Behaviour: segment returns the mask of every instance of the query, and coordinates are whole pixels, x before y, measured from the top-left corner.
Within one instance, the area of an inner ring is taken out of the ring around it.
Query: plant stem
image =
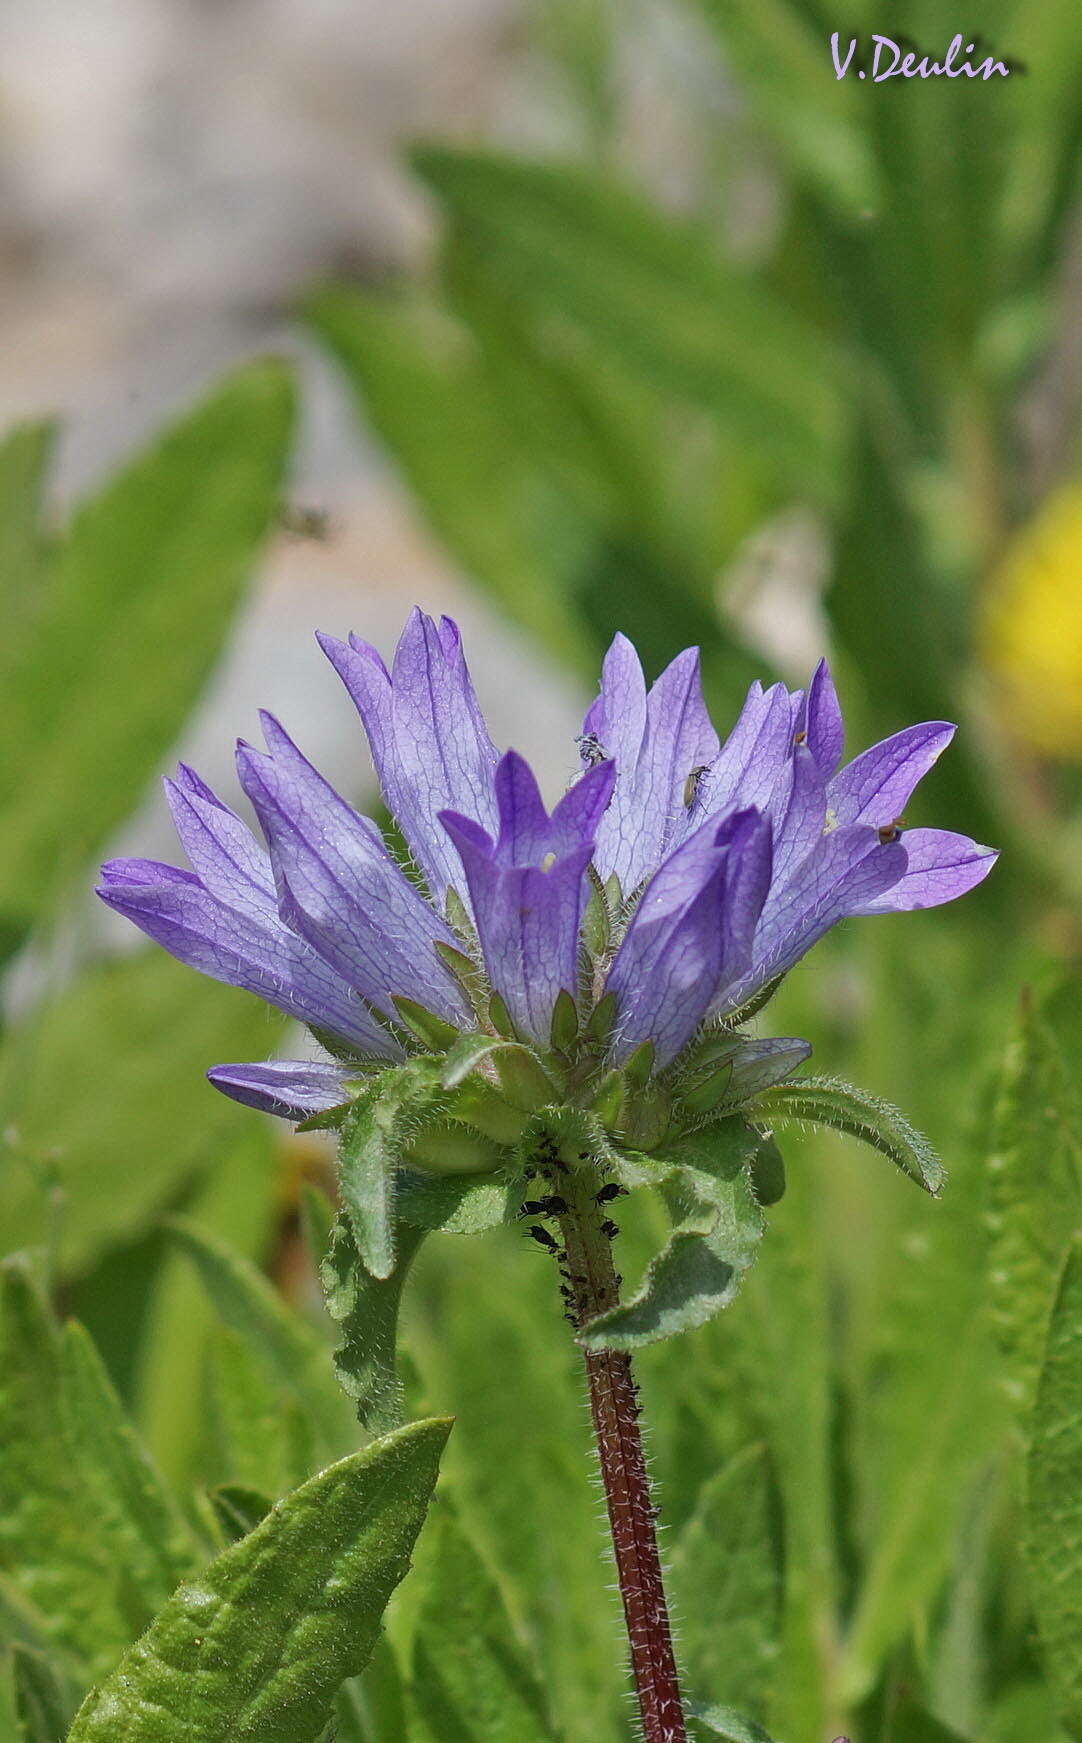
[[[628,1353],[611,1350],[584,1353],[591,1411],[629,1643],[630,1661],[640,1710],[644,1743],[686,1743],[687,1736],[663,1583],[653,1504],[639,1421],[640,1408]],[[555,1162],[546,1171],[567,1208],[559,1216],[566,1269],[565,1289],[570,1321],[577,1327],[619,1303],[619,1279],[613,1266],[608,1209],[598,1205],[596,1194],[603,1183],[595,1167]]]

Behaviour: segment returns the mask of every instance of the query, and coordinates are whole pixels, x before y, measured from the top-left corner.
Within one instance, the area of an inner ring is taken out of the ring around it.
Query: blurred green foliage
[[[439,216],[441,245],[430,273],[392,288],[328,287],[309,313],[448,555],[549,658],[588,678],[616,627],[634,636],[650,671],[696,640],[719,725],[763,666],[720,606],[719,579],[758,529],[794,507],[814,518],[831,554],[824,610],[856,746],[921,716],[962,719],[964,731],[921,802],[922,814],[1004,847],[994,879],[957,909],[859,923],[828,940],[779,993],[768,1026],[815,1040],[816,1062],[902,1104],[948,1161],[943,1201],[935,1205],[841,1138],[784,1137],[789,1185],[744,1292],[720,1319],[639,1356],[682,1658],[705,1736],[772,1736],[784,1743],[1057,1743],[1082,1736],[1078,1229],[1082,1140],[1074,1083],[1082,1045],[1078,881],[1068,864],[1070,780],[1029,760],[991,704],[976,653],[984,587],[1015,531],[1078,460],[1071,418],[1041,458],[1026,450],[1019,409],[1060,358],[1068,241],[1078,210],[1082,35],[1064,0],[982,6],[981,38],[1029,69],[996,84],[835,82],[828,33],[885,27],[856,3],[844,25],[810,0],[686,0],[743,100],[700,116],[707,175],[700,209],[672,214],[615,170],[615,8],[599,0],[551,0],[541,11],[589,146],[577,162],[426,145],[413,160]],[[285,1168],[322,1172],[318,1139],[284,1140],[204,1088],[206,1065],[274,1049],[278,1031],[264,1010],[151,954],[103,965],[77,954],[11,1009],[0,1055],[0,1225],[10,1249],[0,1333],[0,1739],[53,1740],[185,1574],[290,1527],[290,1508],[327,1513],[309,1479],[365,1439],[335,1378],[332,1352],[375,1429],[388,1426],[392,1300],[335,1271],[330,1206],[316,1193],[282,1213]],[[41,511],[51,432],[24,427],[0,445],[0,946],[50,963],[105,838],[136,806],[212,672],[274,516],[290,443],[291,385],[275,363],[241,369],[57,530]],[[442,1467],[450,1508],[419,1549],[366,1671],[341,1685],[330,1743],[421,1743],[429,1737],[627,1740],[619,1625],[602,1556],[578,1366],[545,1266],[499,1227],[464,1243],[445,1233],[424,1241],[405,1292],[400,1365],[406,1414],[457,1417]],[[765,244],[735,250],[723,220],[726,165],[746,156],[776,179],[779,217]],[[342,1648],[291,1739],[320,1736],[323,1707],[364,1654]],[[945,36],[937,8],[905,0],[888,27],[933,49]],[[621,1247],[630,1273],[659,1242],[630,1208]],[[335,1325],[314,1303],[327,1243]],[[92,1703],[75,1735],[105,1735]],[[241,1721],[223,1706],[197,1735]],[[402,1531],[420,1521],[414,1484]]]

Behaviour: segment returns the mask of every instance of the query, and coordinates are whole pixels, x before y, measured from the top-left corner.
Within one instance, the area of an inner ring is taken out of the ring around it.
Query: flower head
[[[311,1028],[330,1056],[323,1061],[218,1066],[210,1080],[234,1099],[299,1120],[346,1105],[372,1071],[450,1049],[464,1037],[516,1051],[518,1108],[540,1097],[608,1107],[611,1122],[628,1121],[630,1088],[663,1101],[668,1081],[703,1059],[730,1085],[730,1103],[791,1073],[810,1050],[800,1041],[748,1042],[732,1035],[741,1012],[844,917],[938,905],[966,892],[989,872],[996,854],[956,833],[901,825],[904,804],[954,735],[942,721],[907,728],[843,766],[841,709],[825,661],[804,693],[753,684],[731,734],[721,743],[704,708],[696,651],[680,653],[648,691],[634,647],[617,635],[578,740],[582,769],[551,812],[519,753],[498,754],[485,727],[454,624],[412,613],[389,668],[366,642],[319,638],[360,712],[383,793],[424,885],[398,863],[374,822],[358,814],[312,767],[273,715],[263,715],[265,750],[239,745],[236,767],[266,846],[183,764],[166,792],[190,870],[143,860],[116,860],[103,867],[100,897],[191,967],[254,992]],[[641,1149],[666,1121],[631,1122]],[[484,1129],[475,1084],[469,1114]]]

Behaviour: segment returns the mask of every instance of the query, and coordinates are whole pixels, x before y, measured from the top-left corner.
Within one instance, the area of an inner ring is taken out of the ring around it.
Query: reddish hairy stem
[[[687,1736],[666,1603],[651,1492],[639,1423],[640,1409],[628,1354],[611,1351],[584,1352],[592,1417],[627,1630],[631,1666],[641,1715],[644,1743],[686,1743]],[[554,1185],[568,1207],[560,1217],[566,1261],[569,1316],[577,1327],[618,1303],[620,1283],[613,1266],[606,1214],[595,1201],[601,1181],[593,1166],[570,1167],[561,1164]]]

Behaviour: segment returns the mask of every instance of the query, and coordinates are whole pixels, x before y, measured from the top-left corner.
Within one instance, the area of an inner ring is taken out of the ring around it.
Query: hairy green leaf
[[[339,1327],[342,1340],[335,1354],[335,1369],[342,1387],[355,1402],[360,1423],[371,1433],[378,1434],[397,1426],[402,1418],[402,1398],[395,1360],[399,1305],[410,1265],[424,1237],[425,1230],[408,1225],[400,1226],[396,1236],[397,1263],[394,1272],[386,1280],[374,1277],[360,1259],[349,1216],[341,1212],[333,1228],[329,1249],[319,1269],[328,1312]]]
[[[205,1070],[219,1059],[258,1057],[273,1043],[278,1021],[250,996],[210,982],[157,950],[86,972],[6,1037],[0,1064],[0,1216],[5,1245],[30,1245],[55,1237],[62,1270],[84,1269],[106,1249],[141,1231],[232,1144],[246,1117],[205,1084]]]
[[[272,1501],[304,1481],[317,1466],[314,1429],[308,1414],[308,1397],[283,1378],[281,1368],[272,1365],[233,1328],[218,1322],[209,1337],[208,1426],[215,1468],[231,1482],[269,1494]]]
[[[58,1334],[25,1266],[17,1259],[4,1263],[0,1290],[0,1438],[7,1450],[0,1464],[0,1571],[24,1597],[41,1634],[91,1671],[102,1668],[150,1618],[181,1577],[197,1566],[204,1553],[136,1438],[97,1353],[84,1330],[73,1322]]]
[[[693,1701],[686,1704],[689,1712],[696,1723],[712,1736],[719,1736],[731,1743],[776,1743],[761,1726],[751,1719],[728,1707],[713,1705],[706,1706]]]
[[[19,1743],[59,1743],[66,1736],[72,1706],[63,1681],[44,1655],[17,1644],[12,1653],[12,1671],[14,1690],[16,1725],[15,1735]]]
[[[1008,1047],[998,1087],[987,1166],[989,1250],[989,1290],[993,1325],[1004,1363],[1004,1382],[1015,1405],[1025,1413],[1030,1405],[1043,1353],[1048,1316],[1072,1230],[1071,1205],[1082,1211],[1082,1154],[1072,1122],[1073,1087],[1054,1035],[1027,998]]]
[[[733,272],[695,229],[671,220],[626,189],[572,163],[540,163],[484,152],[427,147],[415,154],[414,164],[470,241],[474,266],[484,263],[496,288],[547,318],[569,322],[594,349],[672,393],[707,406],[802,492],[830,493],[834,486],[842,408],[822,341],[768,291]]]
[[[500,1590],[459,1523],[447,1513],[440,1520],[431,1578],[417,1625],[414,1649],[412,1695],[431,1743],[533,1743],[551,1743],[555,1736],[548,1719],[543,1688],[510,1624]]]
[[[254,1488],[234,1483],[219,1486],[209,1492],[208,1499],[226,1543],[236,1542],[251,1533],[271,1511],[273,1504],[272,1498]]]
[[[705,1323],[733,1300],[745,1272],[754,1260],[763,1231],[763,1215],[752,1190],[748,1166],[762,1140],[760,1135],[736,1117],[710,1125],[640,1161],[643,1171],[673,1182],[683,1201],[678,1203],[679,1221],[663,1250],[651,1261],[640,1288],[623,1303],[591,1321],[578,1336],[579,1343],[587,1349],[628,1349],[676,1335]],[[631,1173],[639,1172],[639,1158],[631,1162]]]
[[[743,1709],[760,1710],[778,1665],[782,1591],[781,1540],[769,1458],[762,1444],[747,1448],[707,1482],[671,1550],[668,1583],[675,1613],[680,1619],[680,1652],[687,1686],[717,1695]]]
[[[8,792],[0,836],[0,907],[10,912],[41,911],[129,811],[176,734],[210,673],[274,513],[291,429],[292,391],[284,365],[268,360],[240,368],[78,511],[51,559],[48,598],[18,672],[10,681],[7,704],[21,727],[22,749],[8,764],[18,769],[18,783]]]
[[[1082,1239],[1077,1235],[1066,1260],[1054,1302],[1033,1413],[1026,1515],[1030,1578],[1041,1643],[1058,1704],[1061,1721],[1072,1738],[1082,1738]]]
[[[554,653],[576,665],[583,664],[582,639],[572,613],[561,599],[566,561],[544,513],[531,468],[524,463],[493,403],[491,388],[475,360],[441,328],[387,299],[331,288],[318,296],[309,313],[314,326],[344,367],[362,409],[401,466],[429,522],[466,573],[476,578],[511,616],[521,621]]]
[[[316,1431],[321,1449],[333,1456],[354,1440],[349,1409],[334,1381],[329,1346],[317,1330],[290,1310],[259,1271],[209,1232],[178,1218],[168,1224],[170,1235],[181,1251],[193,1262],[211,1300],[224,1322],[241,1337],[259,1362],[269,1383],[280,1388],[308,1414]]]
[[[926,1139],[890,1104],[838,1079],[804,1078],[796,1081],[778,1084],[754,1098],[743,1111],[748,1118],[767,1124],[802,1122],[825,1125],[859,1139],[877,1149],[933,1197],[938,1196],[945,1179],[944,1167]]]
[[[252,1743],[310,1743],[320,1735],[340,1682],[362,1670],[375,1642],[386,1601],[409,1567],[410,1552],[428,1506],[449,1426],[444,1420],[414,1424],[331,1467],[277,1504],[255,1531],[220,1555],[196,1581],[182,1586],[108,1679],[88,1696],[71,1729],[70,1743]]]

